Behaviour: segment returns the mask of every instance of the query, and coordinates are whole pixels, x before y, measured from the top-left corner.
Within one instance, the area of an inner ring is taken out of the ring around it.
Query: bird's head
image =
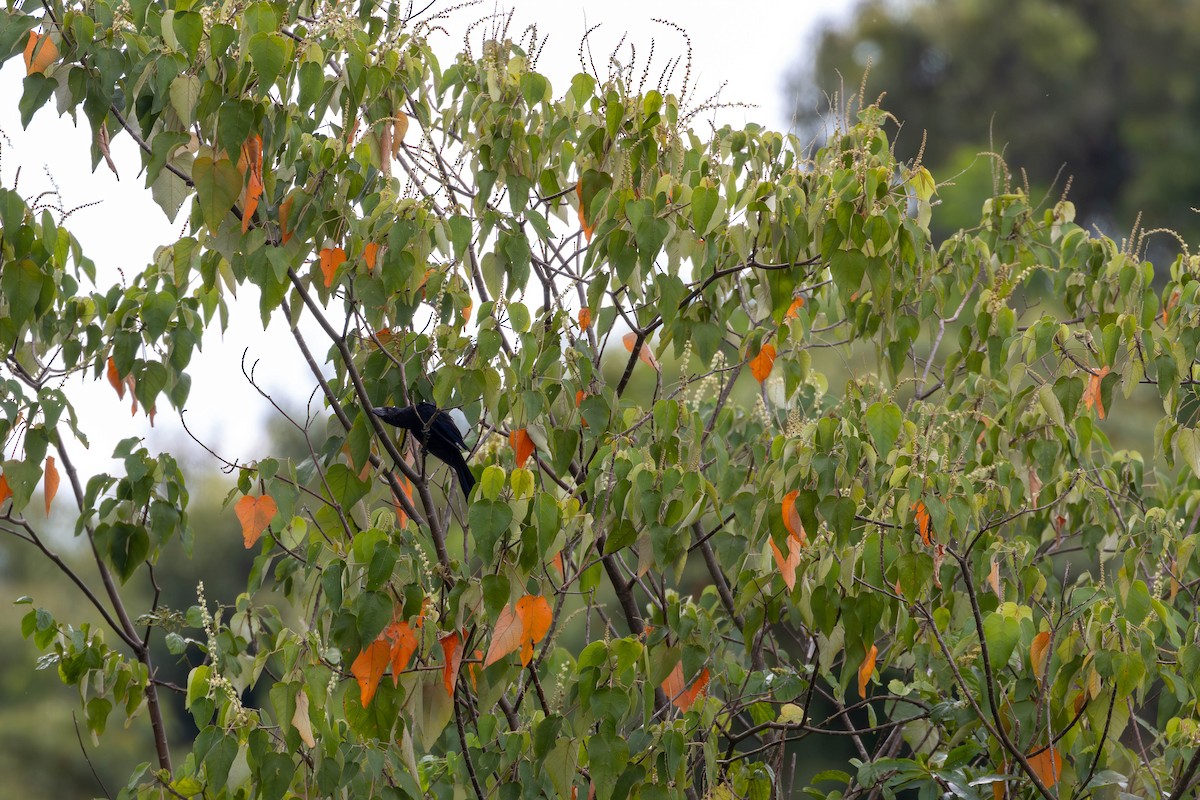
[[[411,416],[411,409],[407,408],[401,408],[390,406],[383,407],[370,408],[370,413],[385,422],[395,426],[399,426],[403,427],[407,416]],[[405,412],[409,412],[406,416]]]

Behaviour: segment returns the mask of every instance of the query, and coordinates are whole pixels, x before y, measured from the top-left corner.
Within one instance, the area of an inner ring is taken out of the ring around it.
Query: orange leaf
[[[910,506],[915,512],[915,518],[918,524],[918,529],[923,542],[927,546],[932,545],[931,524],[930,516],[924,503],[918,500]]]
[[[647,343],[642,341],[638,354],[638,359],[657,370],[659,366]],[[636,333],[631,331],[623,336],[623,343],[628,352],[632,353],[634,349],[638,344],[638,337]]]
[[[516,613],[522,624],[523,640],[521,646],[521,657],[522,665],[527,666],[532,657],[533,645],[543,640],[551,627],[553,617],[552,611],[546,598],[541,595],[525,595],[516,602]]]
[[[582,189],[582,183],[578,182],[576,186],[576,192],[578,200],[578,217],[587,242],[591,242],[594,232],[594,225],[589,225],[586,218]]]
[[[1040,683],[1048,658],[1051,637],[1049,631],[1042,631],[1035,635],[1030,647],[1030,661],[1033,672]]]
[[[364,247],[363,259],[371,271],[375,269],[377,257],[379,249],[379,245],[374,242],[368,242]]]
[[[487,667],[521,647],[523,635],[523,625],[511,604],[507,604],[501,612],[493,631],[493,635],[487,654],[484,659],[484,666]]]
[[[768,540],[781,575],[789,591],[795,589],[796,571],[800,561],[800,552],[802,545],[798,538],[789,534],[787,538],[788,556],[784,557],[772,538],[768,535]]]
[[[673,702],[682,694],[685,688],[684,678],[682,668],[682,663],[681,661],[676,664],[674,668],[661,685],[665,695]]]
[[[802,545],[807,545],[806,533],[795,505],[795,501],[799,493],[798,490],[792,490],[786,494],[782,502],[782,513],[784,523],[790,535]]]
[[[535,450],[535,446],[526,429],[520,428],[512,431],[509,437],[511,446],[515,453],[517,466],[522,467],[529,457]]]
[[[876,663],[878,652],[877,646],[873,644],[867,652],[862,664],[858,671],[858,686],[860,697],[865,699],[866,695],[867,684],[875,671]]]
[[[0,505],[4,504],[4,501],[11,497],[13,493],[8,483],[6,476],[0,475]]]
[[[473,309],[473,303],[467,303],[462,310],[462,315],[465,322],[469,322],[472,309]]]
[[[1002,599],[999,575],[998,561],[993,559],[991,563],[991,567],[987,581],[989,586],[996,595]]]
[[[1028,479],[1031,498],[1033,505],[1037,506],[1039,495],[1043,484],[1032,465],[1028,470]]]
[[[124,384],[118,372],[113,357],[107,358],[107,379],[116,391],[120,399],[124,400],[125,389]]]
[[[409,126],[409,117],[402,111],[397,111],[392,122],[392,156],[398,157],[405,135]]]
[[[411,503],[413,494],[413,487],[412,483],[408,478],[401,475],[398,479],[401,489]],[[396,494],[397,506],[397,517],[399,526],[402,527],[407,523],[408,517],[403,504],[398,494]]]
[[[319,259],[320,268],[324,276],[324,285],[327,289],[331,287],[338,267],[347,260],[345,252],[341,247],[335,248],[323,248],[319,254]]]
[[[1108,366],[1103,366],[1090,376],[1083,395],[1083,400],[1087,409],[1091,409],[1095,407],[1099,419],[1104,419],[1106,415],[1102,400],[1101,391],[1101,383],[1104,376],[1108,374],[1110,370]]]
[[[758,355],[750,360],[750,367],[753,375],[760,383],[764,382],[771,372],[776,355],[776,349],[773,345],[768,343],[763,345]]]
[[[439,638],[447,661],[444,668],[444,684],[449,696],[453,698],[458,673],[462,658],[461,638],[457,630]]]
[[[289,195],[281,204],[279,208],[279,219],[281,235],[281,242],[286,245],[294,233],[289,227],[289,220],[293,207],[294,197]]]
[[[351,671],[359,684],[362,705],[365,709],[372,700],[389,660],[389,646],[387,641],[381,638],[373,642],[359,653],[351,667]]]
[[[276,503],[268,494],[257,497],[245,496],[235,504],[235,512],[242,526],[244,544],[247,549],[253,547],[278,511]]]
[[[791,304],[785,314],[785,319],[789,320],[798,318],[800,309],[804,306],[805,302],[804,297],[796,297]]]
[[[43,73],[58,58],[59,52],[56,46],[48,35],[40,34],[30,31],[24,51],[24,59],[28,75],[35,73]]]
[[[385,629],[385,634],[390,641],[389,656],[393,677],[393,684],[398,684],[399,676],[407,667],[418,646],[418,640],[407,622],[394,622]]]
[[[44,497],[46,514],[49,515],[51,504],[58,490],[60,482],[60,477],[55,464],[55,458],[49,455],[46,459],[44,473]]]
[[[578,317],[580,328],[585,330],[591,326],[592,318],[590,308],[586,307],[582,307],[579,312]]]
[[[562,555],[562,551],[558,551],[555,555],[551,563],[556,567],[560,574],[560,579],[565,578],[565,569]]]
[[[688,712],[698,698],[706,694],[706,689],[710,677],[708,668],[703,668],[691,686],[677,697],[673,699],[673,703],[684,713]]]
[[[1054,747],[1051,746],[1031,753],[1027,758],[1030,767],[1047,788],[1052,788],[1057,784],[1062,774],[1062,757]]]
[[[1180,300],[1181,295],[1179,290],[1176,290],[1167,301],[1163,308],[1161,316],[1163,325],[1166,326],[1168,323],[1168,314]]]
[[[245,233],[249,227],[263,191],[262,160],[262,141],[261,136],[256,135],[249,138],[243,143],[238,163],[238,168],[247,178],[247,184],[242,193],[242,232]]]
[[[994,800],[1004,800],[1005,796],[1005,781],[996,781],[991,784]]]

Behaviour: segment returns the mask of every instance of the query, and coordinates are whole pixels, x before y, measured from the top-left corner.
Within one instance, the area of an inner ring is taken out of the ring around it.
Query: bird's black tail
[[[470,493],[475,483],[475,479],[465,459],[456,453],[458,457],[451,462],[451,466],[456,473],[460,487],[464,493],[464,498],[469,500]]]

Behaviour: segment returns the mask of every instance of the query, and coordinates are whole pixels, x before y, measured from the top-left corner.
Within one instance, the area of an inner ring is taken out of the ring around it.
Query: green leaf
[[[173,15],[172,28],[177,40],[191,58],[196,58],[203,33],[204,25],[201,14],[190,11],[177,11]]]
[[[260,92],[264,93],[273,86],[283,69],[284,65],[290,62],[294,48],[293,43],[282,34],[277,32],[261,32],[251,36],[248,48],[250,57],[260,80]]]
[[[208,227],[215,230],[233,206],[242,189],[242,176],[228,158],[221,158],[215,161],[209,157],[205,156],[196,159],[193,165],[193,179],[201,212]]]
[[[44,277],[40,269],[32,260],[26,258],[19,261],[6,261],[0,279],[0,289],[8,306],[8,315],[19,329],[29,322],[37,305],[43,289]]]
[[[43,74],[36,72],[28,75],[24,80],[22,96],[18,103],[22,127],[27,128],[34,114],[49,100],[58,84],[56,80],[47,77]]]
[[[326,478],[331,495],[330,499],[337,504],[346,512],[367,494],[370,490],[369,482],[362,480],[345,464],[337,463],[327,469]]]
[[[483,559],[489,565],[492,561],[496,544],[509,527],[513,518],[513,511],[506,503],[481,499],[471,504],[468,516],[470,531],[477,545],[475,555]]]
[[[613,720],[607,719],[602,722],[600,732],[590,737],[587,742],[588,761],[591,777],[596,789],[596,800],[610,800],[618,779],[629,762],[629,746],[625,739],[616,734]]]
[[[837,250],[829,257],[829,266],[832,278],[838,289],[844,303],[848,303],[853,295],[859,290],[867,268],[868,260],[865,254],[857,250]]]
[[[989,661],[993,670],[999,670],[1007,663],[1020,639],[1021,630],[1019,621],[1012,617],[996,612],[991,612],[984,620],[983,626],[985,637],[989,652]]]
[[[1194,428],[1182,428],[1176,433],[1175,440],[1176,447],[1196,476],[1200,478],[1200,429]]]
[[[149,538],[145,528],[127,522],[119,521],[110,525],[98,527],[96,533],[97,547],[106,556],[123,583],[128,581],[149,555]]]
[[[169,94],[172,106],[185,126],[195,121],[195,111],[200,95],[202,83],[196,75],[180,75],[175,78],[170,85]],[[189,138],[185,135],[185,141]]]
[[[903,418],[901,410],[893,403],[875,402],[866,411],[866,423],[877,452],[881,458],[886,458],[891,451],[901,430]]]
[[[694,228],[697,236],[704,236],[708,231],[710,222],[717,206],[718,192],[715,188],[700,186],[692,190],[691,205],[691,215]]]

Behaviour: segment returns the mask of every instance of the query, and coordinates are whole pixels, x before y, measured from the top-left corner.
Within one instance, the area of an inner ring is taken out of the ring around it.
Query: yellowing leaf
[[[403,111],[397,111],[393,120],[392,125],[391,147],[393,157],[398,156],[409,125],[409,118]]]
[[[642,341],[638,356],[639,360],[657,370],[660,368],[646,341]],[[638,342],[638,335],[632,331],[624,335],[623,339],[623,343],[627,351],[632,353]]]
[[[865,699],[867,686],[869,681],[875,671],[878,652],[877,646],[873,644],[867,652],[861,665],[858,671],[858,686],[860,697]]]
[[[1030,661],[1033,673],[1040,683],[1049,655],[1049,650],[1051,638],[1049,631],[1041,631],[1033,638],[1030,648]]]
[[[118,372],[113,357],[107,358],[107,379],[116,391],[120,400],[124,400],[125,388],[124,384]]]
[[[516,459],[516,464],[519,468],[523,467],[528,458],[535,450],[535,444],[525,428],[519,428],[509,433],[510,445],[514,451]]]
[[[1062,774],[1062,757],[1054,747],[1050,747],[1033,751],[1027,756],[1029,766],[1047,788],[1052,788],[1057,784]]]
[[[60,482],[60,477],[55,464],[55,458],[49,455],[46,459],[44,473],[44,486],[43,490],[46,514],[49,515],[51,504],[58,490]]]
[[[1089,409],[1095,408],[1099,419],[1104,419],[1106,415],[1101,394],[1101,382],[1110,370],[1108,366],[1103,366],[1089,377],[1083,396],[1085,407]]]
[[[310,748],[316,747],[309,716],[309,700],[306,692],[302,689],[297,695],[296,706],[291,722],[305,745]]]
[[[461,638],[458,632],[452,632],[443,636],[439,640],[442,646],[446,661],[443,672],[443,682],[449,696],[453,700],[457,677],[462,658]]]
[[[343,249],[339,247],[333,248],[323,248],[319,254],[319,265],[324,277],[324,286],[331,289],[337,269],[340,265],[346,261],[346,255]]]
[[[268,495],[256,496],[244,496],[235,506],[235,512],[241,524],[245,548],[250,548],[254,546],[277,512],[276,502]]]
[[[35,73],[43,73],[59,57],[59,51],[49,36],[30,31],[24,51],[24,59],[28,75]]]
[[[359,684],[362,705],[365,709],[372,700],[389,660],[390,650],[388,643],[382,639],[378,639],[361,651],[352,664],[351,671]]]
[[[773,344],[768,343],[763,345],[759,353],[749,362],[752,374],[758,382],[763,383],[771,372],[776,355],[776,349]]]
[[[996,595],[1002,599],[1001,588],[1000,586],[998,560],[993,559],[991,563],[991,567],[987,581],[989,586]]]
[[[931,524],[931,519],[925,504],[921,501],[917,501],[912,504],[911,508],[915,511],[915,518],[918,524],[918,529],[923,542],[927,546],[932,545]]]

